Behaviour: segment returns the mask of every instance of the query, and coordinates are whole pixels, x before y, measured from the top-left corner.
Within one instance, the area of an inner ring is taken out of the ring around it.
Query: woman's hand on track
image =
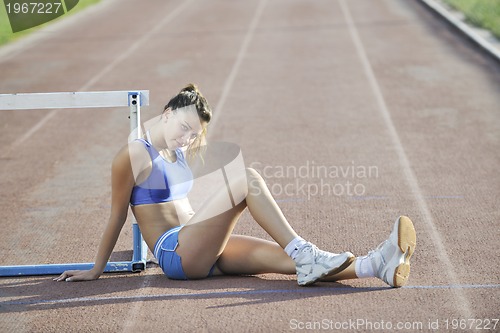
[[[84,281],[89,281],[98,279],[100,275],[91,270],[69,270],[71,271],[66,271],[62,273],[59,277],[54,278],[53,280],[58,282],[63,281],[69,282]]]

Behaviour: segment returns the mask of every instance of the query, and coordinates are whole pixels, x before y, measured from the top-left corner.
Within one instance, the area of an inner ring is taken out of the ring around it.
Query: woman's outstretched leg
[[[295,267],[295,263],[283,250],[276,242],[266,240],[248,236],[238,235],[231,235],[229,240],[222,254],[217,262],[217,267],[221,274],[247,275],[251,275],[267,273],[292,274],[296,274]]]
[[[287,221],[281,210],[271,195],[262,177],[254,169],[247,169],[247,177],[242,177],[231,184],[231,189],[236,191],[243,198],[241,202],[232,208],[218,215],[213,214],[227,201],[227,192],[226,187],[219,191],[199,210],[185,227],[179,232],[179,246],[176,252],[181,256],[184,269],[189,278],[205,278],[213,263],[219,259],[227,245],[231,234],[238,219],[245,207],[249,208],[250,213],[257,222],[289,255],[295,262],[299,285],[305,285],[312,284],[322,277],[339,272],[349,265],[354,257],[348,252],[338,255],[322,251],[299,237]]]

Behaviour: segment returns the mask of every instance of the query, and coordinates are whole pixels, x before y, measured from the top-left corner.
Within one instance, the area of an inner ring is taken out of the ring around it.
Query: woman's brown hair
[[[188,147],[189,151],[188,155],[191,157],[199,152],[202,143],[206,135],[206,124],[208,124],[212,118],[212,111],[205,97],[201,93],[195,84],[190,83],[182,89],[177,95],[170,99],[167,105],[165,105],[163,112],[165,112],[168,108],[174,112],[178,109],[194,105],[196,108],[198,116],[202,125],[203,130],[200,136]]]

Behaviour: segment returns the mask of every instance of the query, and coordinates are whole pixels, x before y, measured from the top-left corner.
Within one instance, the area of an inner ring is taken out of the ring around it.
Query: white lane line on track
[[[141,302],[146,300],[165,299],[176,299],[222,297],[271,294],[295,294],[318,293],[324,293],[329,296],[336,295],[335,291],[346,292],[364,292],[371,291],[392,290],[395,288],[387,287],[351,287],[347,286],[323,287],[293,289],[274,289],[254,290],[209,292],[203,293],[155,294],[123,296],[89,297],[84,297],[61,299],[22,300],[0,302],[0,306],[40,305],[47,304],[66,304],[86,302],[104,302],[125,301],[130,302],[137,301]],[[400,289],[444,290],[495,289],[500,288],[500,284],[472,284],[452,285],[427,285],[405,286]]]
[[[63,19],[49,23],[33,32],[17,41],[0,46],[0,64],[11,59],[24,52],[30,52],[30,49],[34,50],[40,44],[53,35],[79,22],[80,21],[101,11],[107,7],[112,5],[116,1],[122,1],[120,0],[106,0],[95,4],[76,13],[71,14]]]
[[[192,0],[188,0],[186,1],[182,1],[181,4],[172,11],[167,15],[155,26],[148,33],[144,35],[136,41],[123,53],[113,61],[110,63],[84,85],[79,90],[85,90],[89,88],[94,84],[106,74],[108,73],[131,54],[135,51],[154,34],[160,30],[163,26],[167,24],[181,13],[185,8],[189,6]]]
[[[338,0],[340,5],[353,42],[366,75],[375,97],[378,107],[398,156],[400,165],[403,169],[404,176],[412,193],[416,200],[424,221],[429,229],[433,244],[437,247],[438,257],[441,262],[451,284],[458,285],[458,279],[445,247],[441,236],[438,231],[414,173],[399,136],[397,132],[379,85],[367,56],[366,52],[345,0]],[[456,304],[460,309],[464,318],[473,318],[473,314],[468,300],[461,289],[456,289]]]
[[[160,30],[163,26],[167,24],[186,8],[190,5],[193,0],[181,1],[181,4],[172,11],[159,22],[147,33],[130,45],[130,47],[122,53],[82,86],[78,91],[84,91],[88,89],[102,78],[106,74],[112,70],[121,62],[131,55],[135,51],[155,33]],[[8,156],[14,149],[22,144],[40,129],[53,117],[61,110],[59,109],[54,109],[48,113],[22,136],[11,144],[1,158]]]
[[[15,43],[4,46],[0,49],[0,63],[8,60],[22,52],[28,52],[27,49],[36,47],[40,43],[51,36],[61,31],[66,27],[85,19],[86,16],[91,15],[97,11],[101,10],[119,0],[108,0],[90,7],[61,21],[53,23],[49,27],[39,30]],[[53,109],[32,127],[7,147],[4,153],[0,157],[3,158],[9,156],[14,149],[22,144],[41,128],[53,117],[61,110]]]
[[[32,127],[27,131],[20,137],[13,142],[6,150],[4,154],[2,154],[1,158],[3,158],[9,155],[14,149],[15,148],[19,146],[27,140],[35,133],[41,128],[53,117],[58,113],[58,109],[53,109],[48,113],[39,121]]]
[[[224,84],[222,91],[221,96],[218,101],[215,105],[216,111],[210,125],[213,128],[220,116],[222,110],[225,104],[233,85],[235,79],[247,50],[250,43],[253,38],[254,33],[260,19],[262,13],[268,2],[268,0],[261,0],[258,5],[248,29],[241,46],[239,51],[235,62]],[[213,131],[209,131],[209,135],[210,133]]]

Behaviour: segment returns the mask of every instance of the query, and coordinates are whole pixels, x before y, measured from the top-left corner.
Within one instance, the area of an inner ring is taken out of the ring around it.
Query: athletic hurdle
[[[5,94],[0,94],[0,110],[60,109],[77,108],[90,108],[129,107],[130,133],[137,133],[137,137],[141,137],[140,107],[149,105],[149,90],[136,90],[134,91],[113,91],[79,92],[33,93]],[[60,274],[66,270],[87,270],[93,267],[95,263],[72,263],[68,264],[46,264],[32,265],[0,266],[0,276],[17,276],[50,275]],[[131,261],[119,262],[108,262],[104,272],[136,272],[145,270],[146,266],[147,248],[135,218],[132,223],[133,233],[133,256]]]

